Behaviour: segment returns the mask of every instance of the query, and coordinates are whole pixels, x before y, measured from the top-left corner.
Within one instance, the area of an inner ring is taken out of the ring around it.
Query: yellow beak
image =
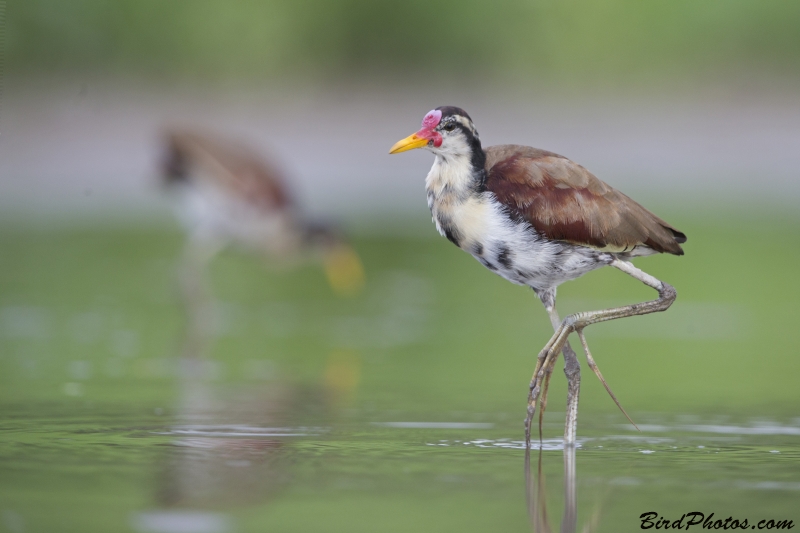
[[[426,146],[430,140],[422,137],[415,133],[395,143],[390,150],[389,154],[394,154]]]

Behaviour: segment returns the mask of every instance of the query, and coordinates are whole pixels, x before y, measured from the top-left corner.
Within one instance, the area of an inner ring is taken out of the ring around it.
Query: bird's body
[[[487,268],[515,284],[526,285],[538,290],[549,288],[578,277],[609,262],[610,258],[602,252],[562,241],[552,241],[533,229],[529,222],[512,218],[509,209],[485,183],[481,183],[482,178],[471,173],[466,191],[453,183],[453,173],[446,170],[448,163],[435,164],[426,180],[429,205],[437,230],[455,244],[473,256]]]
[[[546,388],[555,355],[564,350],[571,390],[568,408],[567,441],[573,443],[579,381],[577,359],[565,338],[576,330],[584,341],[582,328],[591,323],[641,313],[642,304],[624,310],[622,315],[586,315],[588,322],[575,325],[573,316],[561,323],[555,310],[555,295],[557,286],[599,268],[611,264],[662,292],[674,289],[643,273],[628,263],[631,258],[659,253],[684,254],[679,244],[686,241],[685,235],[632,200],[600,180],[583,167],[560,155],[526,146],[506,145],[483,148],[471,118],[460,108],[445,106],[429,112],[424,118],[421,130],[396,144],[390,153],[425,147],[437,156],[425,182],[429,207],[437,230],[455,244],[472,255],[487,268],[513,283],[531,287],[543,302],[557,332],[540,357],[531,387],[533,407],[543,382],[542,412],[546,401]],[[599,374],[584,342],[590,366]],[[531,407],[526,425],[526,438],[533,411]]]
[[[172,131],[167,136],[167,152],[164,164],[164,180],[178,192],[179,217],[194,239],[237,243],[250,249],[275,255],[296,251],[301,246],[305,231],[304,222],[279,172],[249,149],[205,135],[187,131]]]
[[[486,267],[515,284],[526,285],[538,291],[550,289],[610,263],[614,257],[626,259],[666,251],[683,254],[677,239],[684,240],[682,234],[626,196],[621,194],[569,159],[550,152],[516,145],[486,147],[484,168],[472,166],[466,157],[437,157],[426,179],[428,203],[437,230],[455,244],[472,255]]]
[[[188,231],[188,242],[184,253],[181,282],[190,318],[188,349],[196,352],[213,320],[207,309],[209,298],[204,279],[205,266],[226,246],[233,244],[269,259],[271,264],[295,264],[309,259],[323,262],[328,282],[334,291],[342,295],[352,295],[359,291],[363,283],[363,269],[360,259],[351,246],[329,225],[311,222],[290,195],[286,183],[275,167],[253,151],[240,145],[206,135],[184,130],[173,130],[166,135],[162,174],[164,181],[177,195],[178,216]]]

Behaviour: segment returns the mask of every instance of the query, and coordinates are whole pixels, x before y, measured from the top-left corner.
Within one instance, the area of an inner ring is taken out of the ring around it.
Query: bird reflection
[[[547,490],[545,476],[542,469],[543,459],[543,451],[539,449],[536,476],[532,474],[531,455],[530,449],[525,449],[525,474],[527,507],[531,530],[535,533],[550,533],[555,530],[551,526],[547,511]],[[577,529],[577,507],[575,446],[566,446],[563,451],[564,467],[564,499],[565,505],[559,533],[575,533]],[[596,530],[599,518],[599,507],[582,529],[582,533],[590,533]]]
[[[241,388],[235,391],[226,390],[210,383],[207,361],[195,358],[181,358],[180,382],[175,425],[170,428],[170,433],[174,438],[163,469],[157,499],[161,506],[172,508],[207,508],[226,503],[265,502],[288,478],[280,458],[283,453],[285,438],[295,434],[288,423],[297,393],[285,384],[270,382],[251,388]]]
[[[360,373],[360,357],[353,351],[334,351],[330,356],[325,375],[321,382],[307,385],[293,384],[273,376],[262,380],[256,385],[223,386],[216,382],[212,359],[195,355],[179,357],[178,396],[175,411],[175,423],[168,430],[173,439],[162,468],[156,499],[159,507],[171,511],[170,519],[182,519],[182,514],[174,515],[175,510],[210,509],[250,503],[265,504],[289,482],[291,439],[321,434],[339,409],[348,405],[355,393]],[[148,519],[159,519],[164,512],[148,515]]]

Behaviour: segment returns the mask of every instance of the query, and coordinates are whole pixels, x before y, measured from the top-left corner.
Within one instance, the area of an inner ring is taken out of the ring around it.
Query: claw
[[[527,415],[525,421],[525,436],[526,448],[530,448],[530,432],[532,420],[536,410],[536,403],[538,399],[540,386],[544,368],[547,361],[548,352],[544,348],[537,357],[537,364],[532,377],[529,389],[528,405],[527,410]]]
[[[534,375],[531,383],[528,401],[527,412],[525,422],[525,438],[526,448],[530,448],[530,442],[531,424],[536,411],[536,404],[538,397],[539,388],[538,373]]]
[[[539,419],[538,424],[540,445],[543,440],[543,433],[542,429],[543,423],[543,418],[547,405],[547,398],[549,386],[550,379],[552,375],[552,371],[546,370],[543,385],[540,402]]]
[[[539,421],[539,429],[540,443],[542,439],[542,426],[544,410],[546,409],[549,380],[556,361],[571,330],[561,325],[537,356],[537,365],[531,381],[528,403],[528,413],[525,422],[525,437],[526,447],[530,447],[531,424],[536,411],[536,404],[541,392],[542,396],[540,401],[541,407]]]
[[[578,329],[577,332],[586,355],[588,364],[589,366],[597,376],[604,386],[610,396],[617,406],[633,426],[639,431],[641,431],[636,424],[627,413],[621,405],[603,377],[590,352],[582,329]]]
[[[530,434],[531,424],[536,411],[536,404],[538,399],[541,406],[539,421],[539,431],[540,443],[542,440],[542,429],[543,413],[546,408],[547,398],[547,392],[552,369],[558,356],[558,352],[548,351],[543,350],[542,353],[545,353],[544,361],[541,365],[537,365],[537,370],[532,380],[528,403],[528,414],[525,422],[526,432],[526,446],[530,447]]]
[[[549,364],[543,369],[543,385],[539,402],[540,406],[539,417],[539,432],[540,444],[543,439],[542,434],[543,418],[547,405],[549,384],[555,364],[558,358],[560,351],[556,352],[552,358],[548,357]]]
[[[544,290],[535,290],[547,310],[555,332],[538,357],[536,368],[531,383],[528,404],[528,415],[526,419],[526,446],[530,447],[530,427],[541,387],[544,381],[544,395],[542,399],[542,413],[540,413],[540,439],[543,413],[547,400],[548,378],[544,377],[549,365],[562,350],[570,333],[578,332],[590,367],[597,376],[614,402],[630,422],[640,430],[620,404],[600,372],[590,353],[582,331],[587,326],[600,322],[664,311],[672,305],[677,295],[673,287],[634,267],[630,262],[614,258],[609,264],[657,291],[658,299],[620,307],[595,311],[587,311],[571,315],[561,322],[555,309],[555,287]],[[569,381],[567,418],[564,437],[565,445],[574,445],[580,378],[579,368],[572,367],[577,361],[571,349],[569,354],[566,358],[571,367],[567,377]]]

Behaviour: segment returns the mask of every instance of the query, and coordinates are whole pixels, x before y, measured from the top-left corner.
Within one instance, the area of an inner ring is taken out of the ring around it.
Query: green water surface
[[[679,299],[668,312],[590,327],[585,331],[595,359],[623,405],[643,430],[631,428],[584,364],[577,449],[573,460],[561,447],[566,389],[561,371],[554,373],[542,444],[527,459],[521,443],[525,398],[536,354],[552,332],[544,310],[529,290],[509,284],[431,232],[417,236],[363,236],[353,241],[365,264],[367,281],[361,294],[342,298],[331,291],[319,266],[279,267],[231,250],[211,265],[213,322],[201,354],[185,351],[186,320],[175,271],[184,237],[172,227],[65,226],[60,228],[6,223],[0,227],[0,531],[322,532],[427,531],[639,531],[641,513],[652,511],[673,521],[693,511],[757,523],[768,519],[800,521],[800,408],[797,309],[800,218],[766,212],[747,216],[727,211],[716,216],[669,218],[689,236],[686,256],[637,259],[637,265],[678,288]],[[561,314],[650,299],[653,293],[618,271],[603,268],[559,289]]]

